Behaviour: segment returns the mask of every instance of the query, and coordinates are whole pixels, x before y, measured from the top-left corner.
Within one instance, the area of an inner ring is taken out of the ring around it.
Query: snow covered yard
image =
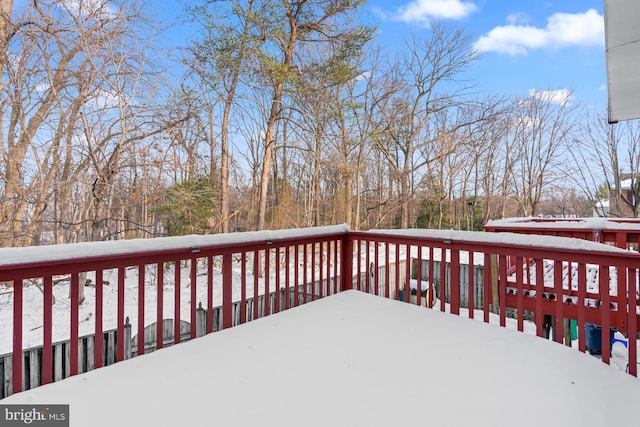
[[[349,290],[309,304],[176,346],[11,396],[2,404],[70,404],[71,426],[151,425],[160,426],[215,424],[261,424],[270,419],[274,424],[295,426],[358,425],[379,426],[398,425],[448,425],[527,426],[552,425],[574,426],[639,425],[640,410],[635,403],[640,397],[640,381],[628,375],[611,369],[594,358],[557,344],[514,331]]]

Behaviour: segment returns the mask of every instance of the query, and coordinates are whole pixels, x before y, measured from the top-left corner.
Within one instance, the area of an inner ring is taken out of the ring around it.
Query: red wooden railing
[[[516,234],[422,230],[402,230],[367,232],[349,231],[345,225],[276,232],[257,232],[222,235],[90,243],[32,248],[0,248],[0,282],[13,286],[13,344],[12,361],[13,393],[23,391],[23,342],[24,324],[23,293],[28,283],[35,281],[43,286],[42,326],[43,330],[41,384],[52,383],[52,330],[54,310],[52,287],[61,276],[70,275],[71,298],[69,331],[70,343],[77,343],[79,335],[78,289],[81,273],[92,272],[96,279],[93,332],[97,338],[103,336],[105,310],[115,310],[118,337],[124,337],[125,317],[136,320],[138,354],[143,354],[145,325],[166,320],[164,295],[167,284],[174,289],[174,343],[180,343],[181,308],[189,306],[190,338],[196,338],[196,309],[199,301],[206,311],[206,333],[214,332],[214,300],[221,300],[221,328],[227,328],[344,290],[356,289],[390,298],[423,303],[423,298],[411,297],[409,289],[417,283],[417,295],[421,289],[435,309],[474,317],[475,309],[480,310],[483,321],[488,322],[496,312],[501,326],[506,326],[507,311],[512,310],[519,330],[523,332],[525,320],[533,316],[537,334],[543,336],[543,317],[550,314],[555,320],[555,341],[563,342],[562,319],[576,319],[581,331],[587,321],[601,326],[605,330],[614,327],[628,335],[628,372],[637,377],[637,336],[640,319],[637,294],[640,265],[640,255],[609,246],[559,237],[527,236],[526,240]],[[117,271],[117,303],[115,308],[105,307],[102,283],[106,271]],[[126,274],[137,274],[137,310],[127,312]],[[78,345],[69,345],[70,376],[78,373]],[[94,366],[101,367],[105,356],[101,339],[95,339]],[[117,362],[125,358],[125,340],[117,339]],[[145,311],[145,298],[155,296],[155,310]],[[163,346],[163,328],[158,327],[156,333],[157,349]],[[189,301],[182,301],[180,289],[189,287]],[[602,349],[610,348],[609,334],[603,333]],[[588,287],[587,280],[598,277],[599,288]],[[585,339],[580,333],[579,350],[585,352]],[[463,268],[469,261],[483,270],[479,276],[475,267]],[[602,362],[610,363],[610,352],[603,351]],[[206,296],[201,298],[197,292],[206,282]],[[510,256],[517,261],[509,272],[507,260]],[[182,270],[188,270],[188,284],[181,275]],[[434,306],[430,298],[436,294],[438,298]],[[461,295],[471,302],[465,307]],[[545,272],[553,278],[545,283]],[[412,266],[411,259],[422,259]],[[563,278],[565,269],[572,273]]]
[[[576,238],[591,241],[609,244],[622,248],[638,247],[640,240],[640,218],[534,218],[513,218],[491,221],[484,226],[484,231],[495,232],[512,232],[522,234],[536,234]]]

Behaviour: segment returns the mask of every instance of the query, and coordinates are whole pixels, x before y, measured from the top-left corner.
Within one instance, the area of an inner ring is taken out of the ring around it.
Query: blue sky
[[[438,19],[463,27],[472,35],[476,48],[482,52],[481,58],[465,76],[476,81],[480,92],[525,96],[533,91],[552,91],[559,96],[573,89],[576,101],[598,108],[605,108],[607,99],[604,33],[603,0],[418,0],[395,2],[384,0],[371,0],[368,4],[369,14],[378,23],[381,43],[391,49],[409,37],[411,31],[428,31],[429,19]]]
[[[464,77],[477,82],[477,92],[513,96],[527,96],[533,91],[552,91],[560,97],[568,90],[574,91],[574,100],[585,105],[604,109],[607,101],[604,35],[603,0],[369,0],[362,13],[378,27],[378,40],[390,53],[411,36],[411,32],[429,31],[428,22],[432,19],[439,19],[451,24],[462,26],[471,35],[482,55]],[[165,35],[163,46],[170,50],[184,44],[187,37],[197,35],[197,29],[185,21],[184,4],[191,4],[192,0],[155,0],[146,6],[153,17],[174,26]],[[16,0],[16,9],[20,8],[24,0]]]

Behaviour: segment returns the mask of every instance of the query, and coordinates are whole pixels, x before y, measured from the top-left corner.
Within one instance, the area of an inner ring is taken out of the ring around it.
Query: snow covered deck
[[[354,291],[347,291],[189,342],[17,394],[3,400],[1,404],[70,404],[71,426],[149,425],[154,426],[201,425],[271,425],[310,426],[348,425],[377,426],[402,425],[572,426],[637,425],[640,421],[638,405],[640,382],[635,378],[616,371],[589,356],[536,337],[476,321]]]

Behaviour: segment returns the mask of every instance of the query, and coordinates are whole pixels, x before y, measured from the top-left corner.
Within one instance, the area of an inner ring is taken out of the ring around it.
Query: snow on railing
[[[547,337],[552,329],[555,342],[571,341],[562,325],[564,320],[574,319],[579,331],[589,330],[588,324],[599,325],[605,332],[613,328],[629,337],[624,356],[617,348],[612,359],[619,364],[637,360],[639,254],[596,243],[559,237],[494,233],[426,230],[349,231],[345,225],[292,230],[89,243],[28,248],[0,248],[0,356],[0,378],[5,378],[1,397],[124,359],[131,354],[139,354],[239,324],[348,289],[356,289],[385,297],[492,322]],[[611,348],[611,335],[603,333],[595,346],[586,334],[578,333],[579,351]],[[637,364],[628,363],[628,372],[637,377]],[[611,364],[612,354],[602,351],[602,361]]]
[[[553,218],[529,217],[527,218],[512,218],[490,221],[484,226],[484,231],[495,232],[513,232],[523,234],[531,234],[570,237],[585,240],[609,244],[622,248],[637,250],[640,242],[640,218]]]

